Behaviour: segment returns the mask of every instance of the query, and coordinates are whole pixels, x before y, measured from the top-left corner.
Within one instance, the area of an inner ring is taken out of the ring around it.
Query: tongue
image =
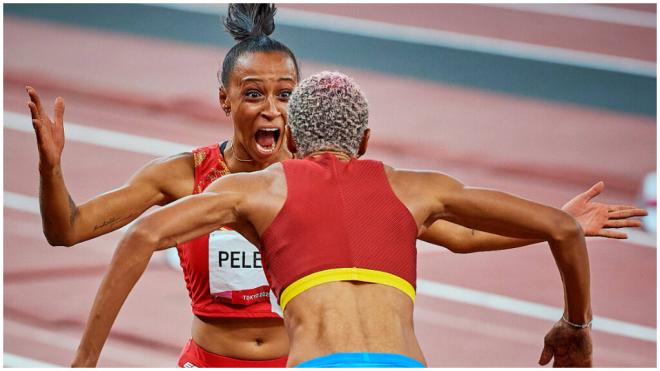
[[[272,131],[265,131],[261,130],[256,132],[255,138],[258,144],[263,147],[265,148],[269,148],[273,145],[275,141],[274,132]]]

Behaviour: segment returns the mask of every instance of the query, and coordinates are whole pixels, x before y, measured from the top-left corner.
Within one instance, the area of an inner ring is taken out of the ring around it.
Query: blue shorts
[[[319,357],[300,363],[295,367],[302,368],[422,368],[426,366],[416,360],[406,356],[398,354],[386,353],[367,353],[362,352],[358,353],[335,353]]]

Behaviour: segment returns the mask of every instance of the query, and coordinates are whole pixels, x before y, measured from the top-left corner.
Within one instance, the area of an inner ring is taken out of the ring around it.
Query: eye
[[[252,89],[245,92],[245,96],[250,99],[256,99],[260,97],[261,97],[261,93],[259,91],[255,90]]]
[[[289,90],[285,90],[280,92],[279,96],[284,99],[289,99],[292,93],[293,92]]]

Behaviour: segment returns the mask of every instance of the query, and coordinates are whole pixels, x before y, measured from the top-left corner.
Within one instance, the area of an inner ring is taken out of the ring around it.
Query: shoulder
[[[417,192],[423,190],[428,190],[433,192],[450,191],[454,191],[463,188],[463,184],[457,179],[447,174],[438,171],[424,170],[417,170],[397,169],[388,165],[384,164],[385,173],[393,187],[400,186]]]
[[[242,193],[253,193],[270,188],[277,180],[283,176],[283,168],[280,163],[276,163],[260,171],[237,173],[232,173],[224,176],[214,181],[204,192],[209,192],[238,191]]]
[[[168,196],[168,202],[183,197],[192,193],[194,181],[194,160],[192,151],[163,157],[152,160],[135,173],[128,183],[137,184],[146,184],[157,189]]]

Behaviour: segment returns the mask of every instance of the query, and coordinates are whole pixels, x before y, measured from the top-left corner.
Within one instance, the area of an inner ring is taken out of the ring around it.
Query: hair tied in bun
[[[231,3],[228,7],[227,15],[224,19],[223,23],[225,28],[236,41],[240,42],[252,37],[267,36],[272,34],[275,28],[274,17],[276,12],[276,8],[274,4],[265,4],[261,3],[257,4]]]

